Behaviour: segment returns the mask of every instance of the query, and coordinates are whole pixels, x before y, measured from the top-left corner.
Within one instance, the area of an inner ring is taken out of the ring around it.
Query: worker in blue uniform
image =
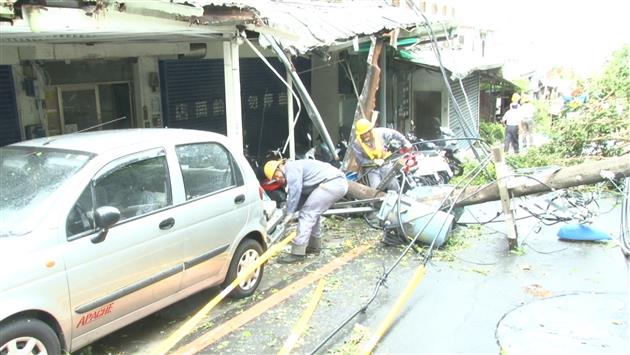
[[[294,219],[298,220],[296,237],[292,242],[290,253],[277,259],[281,263],[294,263],[303,260],[308,252],[319,253],[322,247],[321,228],[321,215],[337,201],[345,195],[348,189],[348,183],[343,172],[327,163],[315,160],[272,160],[267,162],[263,169],[266,177],[270,180],[274,179],[286,187],[287,191],[286,212],[284,223],[288,223]],[[300,207],[301,200],[305,201]]]

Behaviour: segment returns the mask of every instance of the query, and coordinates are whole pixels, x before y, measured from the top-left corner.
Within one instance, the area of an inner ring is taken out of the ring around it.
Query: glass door
[[[96,126],[100,123],[100,109],[97,93],[98,89],[96,85],[87,84],[85,85],[75,85],[59,87],[58,94],[61,110],[60,110],[63,129],[63,133],[71,133],[84,130],[91,127]]]
[[[59,86],[57,92],[57,98],[60,115],[62,133],[69,133],[86,130],[94,131],[99,130],[132,128],[132,102],[129,82],[114,82],[112,83],[101,83]]]

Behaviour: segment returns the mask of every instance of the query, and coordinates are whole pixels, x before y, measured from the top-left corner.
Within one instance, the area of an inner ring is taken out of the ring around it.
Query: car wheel
[[[263,249],[261,245],[258,241],[251,239],[244,239],[238,247],[231,261],[227,276],[222,286],[224,288],[228,286],[231,282],[243,273],[248,266],[256,262],[263,253]],[[247,277],[236,286],[229,295],[229,297],[236,298],[244,298],[250,296],[257,288],[262,278],[264,269],[264,265],[260,265],[249,277]]]
[[[42,321],[31,318],[23,318],[21,319],[13,320],[0,327],[0,354],[43,354],[61,354],[61,349],[60,342],[54,330]]]

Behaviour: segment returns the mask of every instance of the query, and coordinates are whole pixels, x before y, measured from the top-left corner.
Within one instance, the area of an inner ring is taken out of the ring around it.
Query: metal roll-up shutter
[[[12,73],[11,66],[7,65],[0,65],[0,146],[3,146],[17,142],[21,140],[20,128],[16,102],[15,91]]]
[[[479,97],[480,79],[478,73],[473,73],[462,80],[461,86],[459,80],[450,81],[452,91],[460,110],[462,117],[459,117],[452,99],[449,99],[449,126],[454,132],[457,137],[461,138],[470,136],[479,138]],[[460,146],[467,146],[468,142],[460,142]],[[461,88],[462,84],[465,91],[465,95]]]
[[[223,59],[203,60],[184,59],[186,60],[164,60],[159,62],[160,72],[160,81],[164,120],[164,126],[174,128],[182,128],[203,130],[226,134],[225,82]]]
[[[244,141],[247,146],[249,155],[263,157],[268,150],[282,147],[288,136],[287,107],[288,98],[286,85],[279,79],[267,65],[258,58],[240,58],[240,65],[242,111],[244,126]],[[310,121],[303,107],[295,130],[297,151],[301,151],[299,147],[307,145],[306,133],[310,131]],[[282,77],[286,79],[286,70],[279,60],[275,58],[266,58],[269,62]],[[310,61],[305,59],[298,59],[295,63],[298,72],[310,69]],[[306,88],[310,88],[310,71],[300,76]],[[298,110],[295,104],[293,109]]]

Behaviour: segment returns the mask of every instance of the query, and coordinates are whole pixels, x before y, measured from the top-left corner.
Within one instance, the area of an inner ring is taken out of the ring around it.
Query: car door
[[[113,161],[102,168],[83,191],[68,216],[66,225],[67,235],[67,246],[65,258],[72,311],[73,339],[85,335],[103,325],[129,314],[178,291],[182,275],[182,242],[185,233],[177,228],[177,211],[173,206],[172,192],[168,166],[164,149],[159,148],[130,155]],[[121,212],[120,220],[110,228],[103,242],[95,243],[91,240],[95,234],[93,214],[95,209],[104,206],[113,206]]]
[[[183,285],[185,287],[201,282],[215,283],[222,280],[226,272],[229,251],[239,233],[248,220],[248,206],[242,174],[229,151],[219,143],[209,142],[176,146],[176,151],[183,179],[187,202],[182,207],[186,209],[184,223],[188,229],[185,253],[186,261]]]

